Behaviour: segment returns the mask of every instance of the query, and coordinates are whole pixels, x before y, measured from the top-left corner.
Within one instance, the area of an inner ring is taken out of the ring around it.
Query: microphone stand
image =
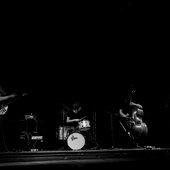
[[[114,116],[112,112],[108,111],[104,111],[105,113],[110,114],[110,118],[111,132],[111,146],[112,144],[111,148],[114,148],[114,144],[115,144],[114,140],[113,129],[114,129],[113,126],[114,122],[113,124],[113,118]]]

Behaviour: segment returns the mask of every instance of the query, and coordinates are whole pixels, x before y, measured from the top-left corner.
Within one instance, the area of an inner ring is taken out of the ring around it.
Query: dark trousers
[[[80,131],[80,132],[85,138],[85,143],[86,141],[85,148],[89,149],[88,148],[98,147],[97,146],[97,144],[96,139],[95,141],[90,130],[86,130],[88,131]]]

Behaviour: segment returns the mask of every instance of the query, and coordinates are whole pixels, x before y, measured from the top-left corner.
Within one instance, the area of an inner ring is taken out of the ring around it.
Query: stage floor
[[[35,167],[52,168],[60,167],[69,168],[93,168],[105,168],[112,167],[119,168],[132,167],[140,169],[141,168],[146,168],[149,166],[160,166],[163,168],[169,166],[170,160],[170,148],[160,148],[149,147],[145,148],[124,149],[118,148],[109,149],[75,150],[65,150],[43,151],[32,151],[10,152],[0,152],[0,168],[7,168],[11,167],[16,168],[31,168]]]

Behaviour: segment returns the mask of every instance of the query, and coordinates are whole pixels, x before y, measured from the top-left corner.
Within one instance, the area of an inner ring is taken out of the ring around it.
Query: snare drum
[[[78,129],[81,131],[86,131],[90,129],[90,121],[88,120],[83,120],[79,122],[78,125]]]
[[[74,132],[70,134],[67,139],[67,143],[69,147],[73,150],[78,150],[83,148],[85,144],[85,139],[83,135],[81,133],[77,132]]]

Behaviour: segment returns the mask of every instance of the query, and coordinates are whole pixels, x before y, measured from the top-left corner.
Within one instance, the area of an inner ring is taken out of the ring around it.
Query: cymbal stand
[[[110,115],[110,119],[111,123],[110,121],[111,129],[111,144],[112,144],[111,148],[114,148],[115,143],[114,139],[113,130],[114,130],[113,125],[114,123],[113,122],[114,114],[112,112],[108,111],[103,111],[106,113]]]
[[[111,138],[112,144],[111,148],[114,148],[114,141],[113,128],[113,114],[110,114],[111,118]]]
[[[65,126],[65,118],[64,120],[65,117],[65,113],[66,115],[65,110],[62,110],[62,128],[61,126],[62,130],[62,144],[64,149],[65,147],[65,140],[64,136],[65,128],[64,130]]]
[[[0,114],[0,129],[1,129],[0,133],[2,137],[2,143],[3,141],[2,146],[3,144],[2,149],[6,149],[4,150],[7,152],[8,152],[8,148],[6,144],[4,133],[3,124],[2,116]],[[3,148],[3,147],[4,147],[4,148]]]
[[[96,112],[94,112],[93,117],[93,129],[92,130],[93,136],[92,136],[94,141],[95,141],[96,144],[97,142],[96,129]]]

